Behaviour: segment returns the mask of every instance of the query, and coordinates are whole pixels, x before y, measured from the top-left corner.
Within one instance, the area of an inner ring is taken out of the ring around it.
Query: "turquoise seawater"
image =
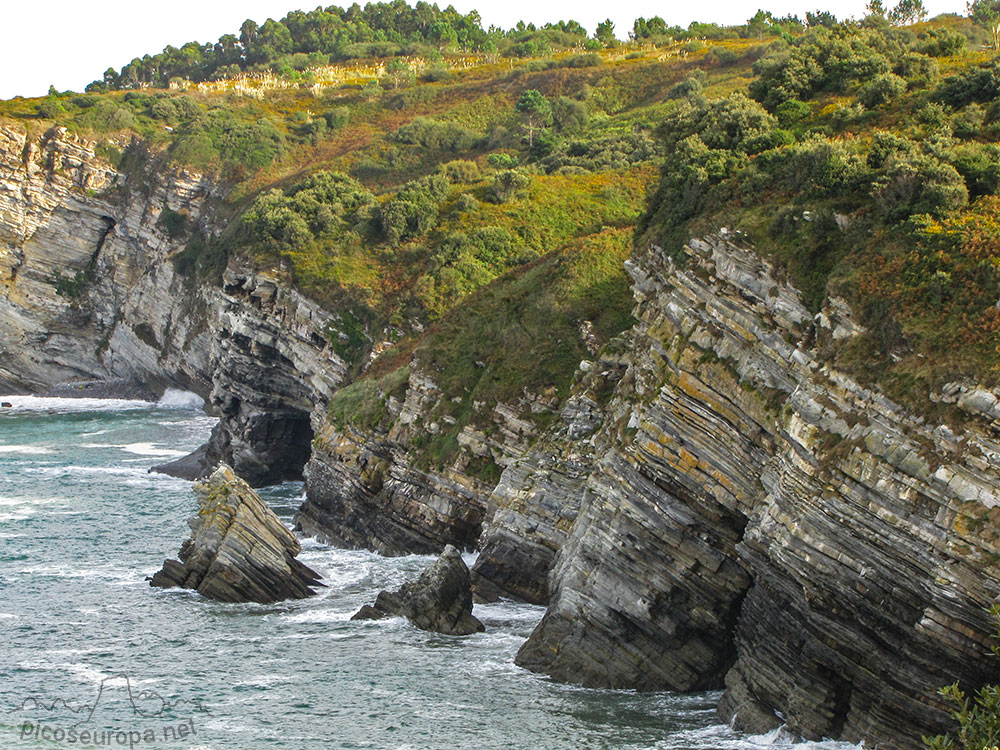
[[[210,749],[509,748],[575,750],[585,748],[742,748],[786,744],[781,734],[741,738],[716,722],[717,693],[688,696],[588,690],[558,684],[515,667],[514,655],[544,610],[511,602],[475,607],[487,632],[467,637],[447,637],[419,631],[401,620],[350,622],[351,615],[380,591],[416,576],[431,557],[384,558],[371,553],[334,549],[305,539],[301,560],[322,574],[328,587],[313,599],[266,606],[219,604],[185,591],[151,589],[145,579],[177,552],[196,504],[188,482],[148,473],[149,466],[186,453],[204,441],[214,421],[193,407],[127,402],[6,397],[15,407],[0,411],[0,748],[117,747]],[[281,518],[289,524],[302,494],[301,484],[287,484],[261,492]]]

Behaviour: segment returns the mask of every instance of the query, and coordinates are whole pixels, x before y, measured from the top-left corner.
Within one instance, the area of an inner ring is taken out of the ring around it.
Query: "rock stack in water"
[[[320,585],[317,573],[295,559],[301,549],[299,542],[253,490],[227,466],[223,465],[194,488],[199,501],[198,514],[190,520],[192,535],[181,547],[179,561],[166,560],[162,569],[151,578],[151,586],[166,588],[179,587],[194,589],[209,598],[227,602],[251,602],[269,603],[287,599],[300,599],[314,595],[313,586]]]
[[[469,570],[459,552],[453,545],[448,545],[438,560],[424,570],[418,580],[406,583],[396,592],[383,591],[379,593],[373,606],[366,605],[354,615],[353,620],[379,619],[394,616],[404,616],[420,629],[452,635],[466,635],[485,630],[483,624],[471,614],[473,605]]]

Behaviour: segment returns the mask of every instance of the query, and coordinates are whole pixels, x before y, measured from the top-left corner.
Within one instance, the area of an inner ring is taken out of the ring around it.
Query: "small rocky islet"
[[[254,491],[227,466],[222,464],[206,479],[193,485],[199,506],[196,515],[190,519],[191,537],[182,544],[178,560],[166,560],[162,569],[152,576],[149,584],[154,587],[191,589],[208,598],[224,602],[247,602],[270,603],[313,596],[320,583],[320,575],[294,558],[302,551],[298,540]]]
[[[150,581],[156,587],[189,589],[221,602],[272,602],[313,596],[323,581],[297,557],[300,533],[340,547],[441,556],[416,580],[378,595],[356,618],[406,617],[417,628],[460,636],[481,631],[472,603],[510,598],[545,606],[546,613],[517,653],[516,664],[556,680],[596,688],[722,692],[719,719],[754,734],[783,725],[793,734],[913,750],[928,736],[955,729],[941,687],[959,681],[969,692],[1000,681],[990,609],[1000,601],[1000,392],[996,380],[1000,186],[996,176],[996,70],[976,0],[970,18],[944,17],[899,30],[900,15],[846,25],[819,13],[807,23],[759,15],[727,36],[719,27],[668,41],[664,22],[642,19],[625,44],[560,27],[575,43],[539,60],[523,40],[459,58],[442,37],[437,62],[310,69],[312,85],[242,70],[236,78],[139,80],[133,68],[110,76],[86,96],[0,103],[0,382],[3,392],[154,399],[168,387],[195,391],[218,421],[206,446],[154,470],[199,481],[191,537]],[[306,497],[289,531],[252,488],[303,479]],[[262,164],[236,163],[213,134],[214,118],[232,118],[223,132],[263,137]],[[192,164],[192,133],[211,158]],[[468,114],[480,99],[503,117]],[[470,571],[459,551],[479,551]],[[841,66],[841,52],[866,64]]]
[[[302,550],[299,542],[254,490],[229,467],[222,464],[206,479],[195,482],[193,490],[198,500],[197,514],[190,519],[191,537],[182,544],[178,560],[166,560],[162,568],[149,579],[151,587],[191,589],[210,599],[228,603],[256,602],[264,604],[311,597],[322,584],[320,574],[295,559]],[[469,571],[458,549],[448,544],[439,558],[415,580],[405,584],[396,592],[381,591],[372,605],[367,605],[354,615],[353,620],[371,620],[396,616],[405,617],[418,628],[449,635],[467,635],[485,630],[483,624],[472,615],[473,600]]]

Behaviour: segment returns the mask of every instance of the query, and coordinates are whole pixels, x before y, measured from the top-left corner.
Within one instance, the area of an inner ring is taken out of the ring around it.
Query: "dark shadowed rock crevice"
[[[301,550],[299,543],[255,492],[228,467],[222,465],[206,480],[195,485],[194,490],[198,498],[198,513],[190,521],[192,536],[182,544],[178,560],[166,560],[163,568],[151,578],[151,586],[163,588],[179,587],[196,590],[208,598],[226,602],[251,602],[268,603],[289,599],[300,599],[315,595],[314,587],[320,585],[320,575],[295,559]]]

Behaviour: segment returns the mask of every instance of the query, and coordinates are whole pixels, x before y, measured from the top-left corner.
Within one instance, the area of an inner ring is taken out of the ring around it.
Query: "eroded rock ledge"
[[[151,586],[165,588],[179,587],[196,590],[203,596],[225,602],[249,602],[270,603],[287,599],[300,599],[315,595],[314,587],[320,584],[320,575],[294,558],[302,551],[299,542],[253,490],[227,466],[222,465],[206,480],[195,485],[194,489],[199,501],[198,514],[189,521],[193,535],[182,544],[178,560],[167,560],[150,581]]]

